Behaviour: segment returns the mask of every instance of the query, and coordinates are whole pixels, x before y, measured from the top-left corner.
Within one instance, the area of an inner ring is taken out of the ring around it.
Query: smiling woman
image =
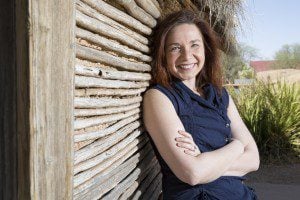
[[[195,78],[202,68],[204,64],[205,59],[204,52],[204,48],[201,34],[199,30],[196,25],[192,24],[184,24],[174,27],[169,33],[166,42],[166,46],[165,50],[167,63],[166,62],[167,67],[172,75],[177,78],[183,80],[185,84],[191,87],[195,87]],[[196,92],[196,88],[192,88],[195,90]]]
[[[152,76],[152,86],[146,93],[144,97],[144,122],[161,167],[163,176],[162,187],[164,199],[199,199],[246,200],[257,199],[253,190],[243,184],[243,176],[249,172],[257,170],[259,165],[259,156],[257,148],[252,136],[241,119],[233,102],[227,92],[222,86],[217,41],[209,25],[192,12],[184,10],[170,15],[158,25],[155,35]]]

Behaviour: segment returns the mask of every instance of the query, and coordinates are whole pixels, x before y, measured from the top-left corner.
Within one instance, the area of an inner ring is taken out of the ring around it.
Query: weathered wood
[[[113,88],[141,88],[149,86],[149,82],[141,82],[131,81],[113,80],[109,80],[100,78],[81,76],[75,76],[75,86],[76,88],[93,87]]]
[[[104,69],[100,67],[95,67],[85,66],[80,64],[76,64],[75,67],[75,73],[78,75],[95,77],[107,79],[127,80],[132,81],[148,81],[151,79],[151,75],[148,73],[141,73],[122,71],[114,70]]]
[[[152,33],[152,29],[146,26],[139,21],[127,14],[108,4],[101,0],[81,0],[86,3],[103,14],[119,22],[135,29],[144,34],[149,35]]]
[[[119,173],[113,176],[105,182],[100,185],[102,186],[97,187],[97,189],[95,192],[98,198],[102,197],[104,194],[113,188],[118,184],[127,176],[132,173],[134,173],[134,169],[138,168],[138,170],[136,171],[140,172],[140,168],[141,169],[145,168],[149,161],[150,160],[154,157],[154,154],[152,150],[143,160],[138,160],[140,161],[138,167],[135,161],[134,164],[127,168],[129,169],[123,172],[124,173]]]
[[[143,194],[141,198],[142,199],[149,200],[149,199],[151,200],[154,194],[155,189],[158,188],[158,190],[161,190],[161,185],[160,185],[162,177],[162,175],[160,172],[151,183],[149,187],[147,189]]]
[[[139,168],[145,168],[145,167],[148,162],[148,160],[151,160],[154,156],[154,155],[153,151],[149,151],[144,158],[140,158],[136,157],[135,159],[130,159],[125,162],[128,162],[127,166],[122,167],[122,165],[118,167],[119,171],[115,174],[111,176],[100,184],[95,184],[91,187],[89,192],[87,195],[88,199],[91,198],[100,198],[107,192],[113,188],[129,174],[133,172],[133,171],[137,166],[140,163]]]
[[[78,164],[76,164],[74,170],[75,168],[74,173],[77,173],[91,168],[99,164],[104,161],[107,157],[106,153],[107,154],[111,153],[112,151],[119,150],[120,147],[124,148],[124,145],[127,145],[137,137],[142,134],[142,131],[140,130],[136,130],[131,133],[131,131],[128,131],[125,136],[125,137],[128,136],[127,138],[116,138],[123,141],[119,143],[118,143],[114,149],[106,151],[109,153],[103,152],[106,150],[110,148],[117,143],[117,142],[110,144],[99,144],[102,146],[98,147],[99,146],[95,147],[101,152],[97,152],[93,150],[90,152],[84,151],[84,149],[78,150],[81,151],[81,155],[85,154],[85,155],[89,156],[90,159],[86,160],[86,158],[78,157],[80,158],[82,162]],[[101,148],[99,147],[103,147],[103,151]]]
[[[16,109],[10,110],[10,106],[6,108],[14,119],[15,124],[8,123],[4,126],[13,126],[12,131],[17,130],[17,135],[13,132],[8,133],[6,127],[4,136],[1,128],[1,137],[8,137],[16,139],[18,143],[8,143],[4,145],[14,145],[15,151],[10,152],[10,159],[15,160],[16,152],[18,157],[17,166],[13,166],[6,163],[8,167],[12,167],[18,174],[17,182],[12,182],[11,192],[17,192],[10,198],[4,195],[4,199],[68,199],[72,199],[73,177],[73,93],[74,87],[73,83],[74,75],[73,68],[75,63],[74,44],[75,35],[74,2],[57,0],[49,1],[44,0],[36,1],[28,1],[1,1],[1,17],[7,13],[2,6],[10,4],[13,8],[14,15],[5,23],[1,24],[0,33],[5,29],[11,29],[10,25],[13,20],[15,28],[11,37],[2,38],[2,33],[0,38],[11,42],[15,52],[6,49],[14,61],[13,65],[5,64],[4,69],[5,73],[0,75],[11,79],[6,84],[13,84],[14,95],[10,102]],[[1,104],[7,105],[7,98],[3,101],[1,92]],[[1,151],[1,167],[3,158],[7,158],[7,152],[4,157]],[[1,112],[1,120],[7,117],[7,110],[3,116]],[[8,55],[1,52],[1,58]],[[6,87],[1,80],[1,87]],[[2,191],[2,176],[0,186]],[[13,66],[12,70],[7,69]],[[1,62],[1,71],[3,66]]]
[[[140,59],[140,60],[145,62],[149,62],[152,60],[150,56],[143,54],[139,51],[137,51],[119,43],[115,41],[104,37],[86,30],[82,29],[79,27],[77,27],[75,31],[77,37],[81,38],[105,48],[106,49],[111,50],[118,53],[119,54],[129,57],[131,56],[132,57]]]
[[[161,8],[157,0],[151,0],[158,10],[161,12]]]
[[[147,139],[144,135],[140,135],[140,136],[134,139],[124,147],[124,144],[117,144],[107,151],[97,156],[98,157],[97,163],[95,165],[93,162],[94,166],[95,167],[90,168],[87,170],[81,172],[74,177],[74,187],[76,187],[81,184],[85,182],[93,177],[97,174],[104,170],[108,167],[113,163],[119,160],[118,162],[122,163],[123,162],[129,157],[142,147],[144,146],[147,141]],[[82,169],[77,168],[76,171],[80,170],[81,171]],[[101,156],[103,158],[99,159]],[[130,152],[132,153],[127,153]]]
[[[76,0],[76,9],[89,16],[93,18],[97,19],[102,22],[108,25],[109,26],[113,27],[123,33],[146,45],[150,44],[149,43],[148,39],[140,34],[124,26],[110,18],[100,13],[96,10],[92,8],[88,5],[78,0]]]
[[[147,88],[129,89],[114,89],[106,88],[108,89],[98,88],[87,88],[85,91],[85,95],[88,96],[125,96],[138,95],[145,91],[146,89]]]
[[[154,178],[160,171],[160,167],[157,161],[157,159],[153,160],[155,161],[151,161],[150,166],[151,164],[150,171],[147,170],[147,171],[140,176],[139,176],[137,180],[135,180],[131,186],[119,197],[119,200],[123,200],[130,199],[132,198],[129,198],[142,183],[142,182],[145,178],[147,176],[146,180],[147,179],[151,180],[147,182],[151,182]],[[138,194],[141,195],[141,193]],[[153,166],[155,167],[152,167]]]
[[[100,108],[114,106],[120,106],[127,105],[140,102],[142,101],[142,97],[140,96],[136,96],[138,97],[126,98],[120,99],[104,97],[98,98],[79,97],[76,97],[74,101],[75,107],[76,108]]]
[[[130,198],[130,199],[135,200],[141,199],[139,198],[145,193],[147,189],[153,181],[155,178],[156,177],[157,177],[160,172],[160,167],[158,163],[157,162],[157,167],[154,168],[151,174],[150,172],[147,177],[141,182],[140,183],[138,188]]]
[[[109,25],[98,20],[88,16],[84,14],[78,10],[76,10],[76,24],[87,29],[100,34],[117,40],[129,46],[145,53],[149,53],[149,47],[146,45],[136,40],[130,36]]]
[[[156,6],[153,2],[152,0],[135,0],[138,5],[150,14],[155,18],[159,18],[161,16],[160,12]]]
[[[76,188],[74,190],[74,199],[90,199],[92,198],[87,198],[88,196],[89,195],[93,195],[93,190],[96,190],[103,182],[112,177],[118,173],[128,174],[130,172],[124,172],[120,169],[124,169],[130,165],[132,165],[132,169],[135,168],[136,164],[141,160],[148,154],[151,149],[151,145],[148,144],[141,150],[132,156],[130,158],[120,165],[120,163],[116,162],[109,167],[107,168],[103,171],[95,176],[91,179],[80,185]]]
[[[102,138],[76,152],[75,151],[74,161],[74,165],[93,157],[99,154],[112,146],[118,142],[124,139],[126,140],[130,140],[129,134],[133,132],[134,130],[135,134],[139,134],[142,132],[142,128],[136,129],[141,126],[141,122],[140,121],[136,121],[134,122],[129,124],[123,127],[114,134],[112,134],[108,137],[104,138]],[[125,137],[129,136],[126,139]]]
[[[109,115],[93,117],[81,119],[76,119],[74,123],[74,129],[80,129],[98,125],[101,124],[108,123],[114,121],[115,121],[126,118],[135,114],[140,113],[140,108],[137,108],[123,113],[109,114]]]
[[[148,26],[152,28],[154,28],[156,25],[157,24],[155,19],[149,14],[146,12],[136,4],[134,0],[114,0],[116,1],[124,7],[129,14],[137,19]]]
[[[102,62],[119,68],[127,70],[144,72],[145,71],[150,71],[151,69],[150,65],[142,63],[132,62],[110,54],[105,52],[101,51],[91,48],[82,46],[77,44],[76,47],[76,56],[80,58],[98,62],[102,63]]]
[[[99,130],[85,133],[79,134],[74,135],[74,141],[77,142],[89,140],[95,139],[109,135],[116,131],[122,127],[136,120],[140,117],[138,113],[127,118],[123,119],[109,127],[102,130]]]
[[[140,107],[140,103],[134,103],[136,104],[132,104],[125,106],[116,107],[112,107],[97,109],[75,109],[74,114],[75,117],[83,117],[92,116],[105,115],[119,113],[135,109],[136,108]]]
[[[158,200],[160,195],[162,194],[162,180],[161,182],[162,176],[161,178],[158,182],[158,184],[154,190],[152,194],[152,196],[150,193],[149,198],[151,200],[153,199],[154,200]]]
[[[124,180],[117,185],[108,193],[102,197],[102,200],[108,200],[115,199],[119,199],[119,198],[124,191],[126,190],[139,179],[139,178],[144,177],[148,174],[152,167],[154,166],[155,162],[151,162],[154,160],[155,157],[153,157],[153,159],[148,161],[144,160],[142,161],[143,163],[142,164],[140,163],[138,167],[134,169],[134,171],[127,176]]]

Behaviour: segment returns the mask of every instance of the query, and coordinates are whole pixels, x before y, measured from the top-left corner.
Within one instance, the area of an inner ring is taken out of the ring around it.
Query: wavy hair
[[[220,53],[218,49],[219,46],[217,37],[212,29],[207,22],[203,20],[196,14],[192,11],[188,10],[183,10],[176,12],[169,15],[163,20],[157,26],[154,31],[153,43],[152,48],[152,55],[153,59],[152,64],[152,77],[151,84],[159,84],[166,87],[171,88],[171,83],[173,78],[167,67],[166,63],[165,46],[167,36],[170,31],[175,27],[182,24],[193,24],[197,26],[200,31],[202,35],[204,45],[205,57],[205,62],[203,67],[199,73],[196,78],[196,85],[197,89],[201,89],[205,84],[210,83],[214,85],[217,89],[220,95],[222,88],[222,74],[220,64]]]

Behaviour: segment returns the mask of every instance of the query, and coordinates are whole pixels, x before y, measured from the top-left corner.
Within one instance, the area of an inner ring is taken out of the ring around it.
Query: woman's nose
[[[192,57],[192,53],[190,49],[188,48],[184,48],[181,55],[184,60],[187,60],[191,58]]]

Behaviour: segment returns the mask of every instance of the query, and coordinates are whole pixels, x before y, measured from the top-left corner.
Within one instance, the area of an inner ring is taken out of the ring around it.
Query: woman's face
[[[165,51],[167,66],[171,74],[176,77],[183,81],[195,81],[196,76],[201,70],[204,64],[205,59],[204,46],[202,38],[202,35],[199,30],[197,26],[193,24],[182,24],[173,28],[168,34],[166,40],[166,46]]]

